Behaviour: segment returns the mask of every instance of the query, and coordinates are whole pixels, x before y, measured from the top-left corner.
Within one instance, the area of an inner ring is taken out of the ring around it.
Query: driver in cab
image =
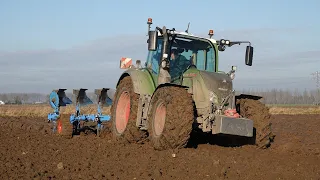
[[[190,65],[190,61],[188,61],[186,57],[180,54],[183,52],[183,49],[172,49],[171,52],[170,70],[170,74],[172,78],[176,78],[180,76],[186,68]]]

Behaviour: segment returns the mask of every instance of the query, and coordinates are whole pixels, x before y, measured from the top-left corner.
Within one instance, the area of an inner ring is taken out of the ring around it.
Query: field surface
[[[300,179],[320,179],[320,114],[301,115],[281,115],[276,113],[272,116],[273,130],[276,135],[275,141],[269,149],[263,150],[248,145],[240,147],[226,147],[215,144],[215,140],[199,142],[195,137],[190,147],[174,151],[170,150],[164,151],[155,151],[148,143],[140,145],[132,144],[118,144],[112,141],[110,134],[107,130],[103,137],[97,137],[92,133],[76,136],[70,140],[51,134],[50,126],[46,121],[46,109],[42,118],[30,113],[28,117],[14,117],[4,116],[0,117],[0,179]],[[4,109],[2,109],[1,115],[7,115]]]

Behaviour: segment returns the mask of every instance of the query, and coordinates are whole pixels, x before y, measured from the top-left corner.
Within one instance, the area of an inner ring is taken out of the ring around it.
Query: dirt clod
[[[58,170],[59,169],[63,169],[63,163],[61,162],[60,161],[57,165]]]

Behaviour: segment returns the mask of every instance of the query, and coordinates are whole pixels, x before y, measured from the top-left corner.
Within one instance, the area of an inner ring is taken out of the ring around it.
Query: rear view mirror
[[[154,51],[157,50],[157,42],[158,38],[157,35],[157,31],[149,31],[148,47],[149,52],[150,51]]]
[[[130,58],[121,58],[120,63],[120,69],[127,69],[131,67],[132,65],[132,59]]]
[[[249,66],[252,66],[253,52],[253,47],[251,46],[247,46],[246,49],[245,60],[245,64]]]

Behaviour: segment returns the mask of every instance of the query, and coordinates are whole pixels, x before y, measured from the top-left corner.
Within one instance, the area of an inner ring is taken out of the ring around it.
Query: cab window
[[[206,71],[215,72],[215,64],[216,60],[215,53],[215,48],[208,42],[203,40],[195,39],[190,39],[179,37],[174,40],[171,49],[170,65],[172,64],[171,70],[173,71],[169,73],[173,76],[178,76],[182,74],[186,69],[189,65],[194,65],[198,68],[197,69]]]
[[[148,52],[147,63],[147,68],[152,71],[153,74],[157,75],[159,72],[159,67],[161,56],[162,46],[162,42],[163,40],[159,38],[157,44],[157,50],[155,51],[150,51]]]

